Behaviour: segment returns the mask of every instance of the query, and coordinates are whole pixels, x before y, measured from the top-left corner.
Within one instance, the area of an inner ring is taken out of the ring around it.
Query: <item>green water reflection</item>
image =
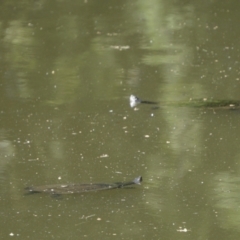
[[[64,239],[84,238],[89,239],[145,239],[239,239],[239,155],[239,111],[187,107],[180,104],[192,98],[199,98],[239,100],[239,15],[237,2],[222,2],[206,1],[187,3],[180,1],[89,1],[57,1],[3,1],[1,6],[0,29],[1,34],[0,79],[0,206],[2,228],[0,235],[3,240],[13,235],[19,239],[34,238],[49,239],[53,238]],[[128,189],[118,189],[102,192],[65,196],[60,200],[43,194],[26,196],[23,190],[25,186],[77,182],[112,182],[129,180],[140,175],[144,176],[142,185]],[[160,103],[158,110],[146,105],[129,108],[129,94],[135,94],[143,98]],[[181,107],[164,104],[176,101]]]

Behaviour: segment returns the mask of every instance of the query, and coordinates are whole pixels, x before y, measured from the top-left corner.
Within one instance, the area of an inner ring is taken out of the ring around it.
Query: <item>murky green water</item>
[[[0,74],[0,217],[1,225],[0,238],[37,239],[181,239],[239,239],[240,203],[240,127],[240,111],[198,108],[180,106],[182,102],[194,98],[239,100],[240,80],[239,64],[240,58],[239,3],[208,1],[185,3],[181,1],[99,1],[83,0],[79,1],[3,1],[1,5],[0,26],[1,39],[0,52]],[[44,194],[24,195],[25,186],[77,182],[114,182],[131,180],[140,175],[144,176],[142,185],[129,188],[67,196],[57,199]],[[130,94],[161,103],[159,109],[153,109],[151,105],[138,105],[135,109],[129,106]],[[171,102],[178,103],[171,107],[166,106]]]

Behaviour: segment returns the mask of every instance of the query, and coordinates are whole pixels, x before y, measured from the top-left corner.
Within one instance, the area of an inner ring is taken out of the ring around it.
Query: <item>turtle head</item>
[[[141,184],[142,180],[142,176],[140,176],[136,178],[133,180],[133,183],[137,184]]]
[[[130,103],[130,107],[134,107],[140,103],[141,103],[141,99],[140,99],[134,95],[130,95],[130,99],[129,97]]]

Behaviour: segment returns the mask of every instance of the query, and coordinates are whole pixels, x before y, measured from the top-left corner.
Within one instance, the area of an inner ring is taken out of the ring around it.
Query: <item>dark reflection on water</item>
[[[0,235],[3,240],[9,236],[16,236],[20,239],[41,237],[41,239],[103,238],[134,239],[144,238],[157,239],[238,239],[239,167],[239,111],[188,107],[182,104],[192,98],[228,100],[239,100],[239,34],[237,2],[214,2],[188,3],[165,1],[97,2],[87,0],[79,2],[68,1],[3,3],[1,9],[0,106],[0,206],[2,229]],[[47,195],[25,196],[23,190],[25,186],[77,182],[112,182],[128,180],[140,175],[144,176],[142,185],[133,188],[66,196],[61,199],[54,199]],[[156,110],[147,105],[130,108],[129,97],[132,93],[146,99],[160,103]],[[178,103],[170,108],[171,102]]]

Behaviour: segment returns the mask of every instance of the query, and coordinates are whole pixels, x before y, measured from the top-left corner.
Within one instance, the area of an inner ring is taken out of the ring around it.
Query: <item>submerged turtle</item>
[[[28,194],[39,193],[47,193],[55,195],[69,194],[82,193],[87,192],[114,189],[119,188],[123,188],[123,187],[135,184],[139,184],[142,182],[142,178],[140,175],[138,178],[137,176],[134,180],[127,182],[118,182],[110,184],[106,183],[92,183],[88,184],[86,183],[80,184],[82,183],[64,184],[58,184],[52,185],[38,186],[26,187],[25,190],[26,190]]]
[[[240,101],[238,100],[210,100],[205,98],[203,99],[190,99],[189,101],[181,102],[173,102],[164,104],[167,106],[184,107],[209,108],[212,109],[220,109],[235,110],[240,109]],[[130,95],[129,102],[130,100],[130,106],[133,107],[137,106],[139,104],[152,104],[156,105],[159,103],[157,102],[143,100],[134,95]],[[154,107],[154,109],[157,109],[157,107]]]

